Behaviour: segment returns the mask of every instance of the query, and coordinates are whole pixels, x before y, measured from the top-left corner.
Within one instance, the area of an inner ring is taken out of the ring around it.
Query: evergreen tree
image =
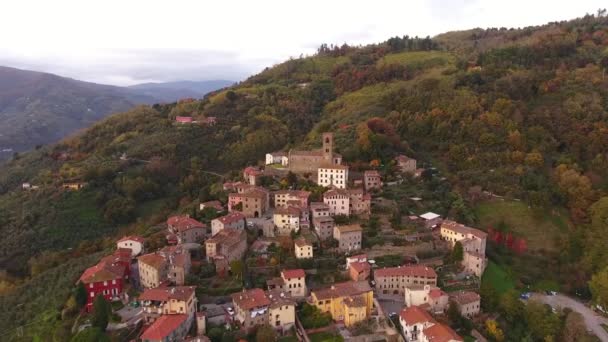
[[[105,331],[109,322],[109,318],[111,313],[111,307],[107,300],[101,295],[98,295],[95,299],[93,303],[93,315],[91,323],[93,327],[97,327],[104,331]]]
[[[87,292],[85,287],[83,283],[79,282],[76,288],[75,294],[75,298],[77,305],[79,309],[85,306],[87,301]]]

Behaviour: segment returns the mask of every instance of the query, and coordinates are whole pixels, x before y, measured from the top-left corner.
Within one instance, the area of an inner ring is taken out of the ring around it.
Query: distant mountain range
[[[207,81],[180,81],[160,83],[144,83],[128,87],[139,94],[153,97],[159,99],[164,102],[173,102],[178,99],[187,98],[199,98],[208,93],[231,85],[235,82],[232,81],[224,80],[211,80]]]
[[[139,104],[151,104],[161,102],[173,102],[181,98],[199,98],[211,91],[225,87],[234,82],[221,80],[217,81],[185,81],[165,83],[149,83],[126,87],[112,86],[80,81],[51,74],[0,66],[0,159],[7,159],[15,152],[22,152],[32,149],[36,146],[55,142],[113,113],[127,110]]]

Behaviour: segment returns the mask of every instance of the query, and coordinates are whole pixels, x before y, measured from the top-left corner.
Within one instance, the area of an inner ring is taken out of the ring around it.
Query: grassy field
[[[496,290],[500,294],[501,294],[515,287],[514,281],[508,273],[502,268],[494,262],[490,261],[484,273],[482,278],[482,282],[489,282]]]
[[[530,251],[537,251],[543,249],[550,251],[555,251],[555,238],[564,233],[567,229],[569,224],[569,220],[566,213],[557,209],[552,211],[539,209],[531,209],[525,203],[514,201],[502,201],[496,200],[481,203],[477,206],[476,211],[479,222],[478,226],[484,230],[490,227],[498,228],[502,223],[508,230],[526,239]]]
[[[309,337],[312,342],[343,342],[344,338],[343,337],[339,335],[335,335],[328,332],[320,332],[318,333],[310,334]]]

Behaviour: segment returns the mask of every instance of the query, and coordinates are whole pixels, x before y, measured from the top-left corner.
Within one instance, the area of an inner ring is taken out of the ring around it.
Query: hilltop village
[[[164,226],[165,239],[157,249],[140,236],[125,236],[116,242],[116,251],[83,272],[77,286],[87,293],[85,311],[93,313],[105,302],[112,302],[113,315],[118,318],[107,326],[109,330],[139,325],[139,341],[208,341],[228,333],[252,337],[260,341],[292,341],[339,340],[367,341],[376,340],[399,341],[465,341],[457,329],[467,334],[481,334],[470,327],[463,329],[460,319],[475,320],[482,314],[479,291],[480,279],[487,265],[485,232],[430,212],[407,216],[407,226],[413,228],[403,232],[379,225],[372,214],[383,211],[382,198],[377,196],[383,188],[394,186],[400,180],[385,183],[380,172],[372,167],[362,172],[353,172],[334,151],[333,133],[323,133],[321,149],[306,151],[293,150],[267,153],[263,166],[246,166],[239,178],[222,183],[228,199],[201,202],[198,209],[206,219],[198,220],[186,214],[168,217]],[[421,177],[422,171],[413,158],[398,154],[394,160],[400,179]],[[372,247],[363,242],[378,234],[401,236],[406,243]],[[303,182],[313,187],[312,192],[297,186]]]

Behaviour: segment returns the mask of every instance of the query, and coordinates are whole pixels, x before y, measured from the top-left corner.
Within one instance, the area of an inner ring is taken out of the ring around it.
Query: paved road
[[[582,303],[572,298],[559,294],[552,296],[541,294],[533,294],[531,297],[556,308],[569,308],[581,314],[583,317],[587,326],[588,330],[592,331],[601,341],[608,342],[608,333],[602,326],[602,324],[608,324],[608,319],[599,315]]]

